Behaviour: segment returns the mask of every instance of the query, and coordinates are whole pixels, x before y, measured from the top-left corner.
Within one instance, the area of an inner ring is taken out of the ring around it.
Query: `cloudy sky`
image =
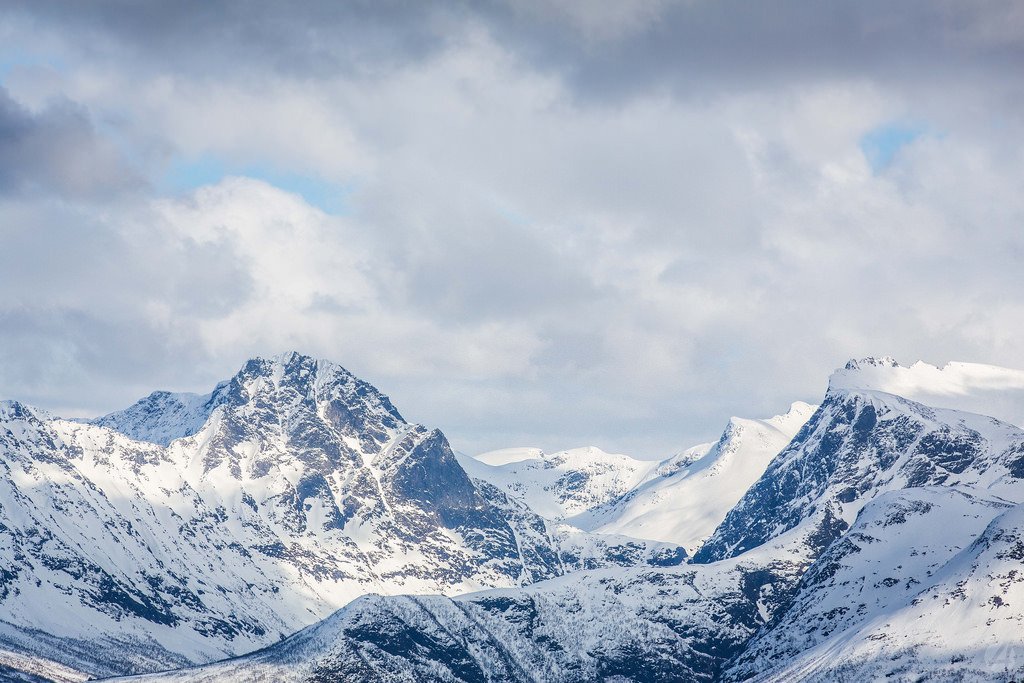
[[[818,400],[831,370],[853,356],[892,354],[901,362],[965,360],[1024,367],[1024,5],[1014,0],[809,1],[612,0],[301,3],[193,1],[150,3],[8,1],[0,14],[0,397],[19,398],[65,414],[90,415],[121,407],[156,388],[205,392],[248,358],[293,349],[334,359],[390,394],[407,418],[443,428],[461,451],[531,444],[551,449],[590,444],[652,458],[716,436],[730,415],[765,416],[784,411],[792,400]]]

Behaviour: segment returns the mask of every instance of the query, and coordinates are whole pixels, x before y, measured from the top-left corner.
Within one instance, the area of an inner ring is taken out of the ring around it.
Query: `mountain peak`
[[[860,359],[852,359],[847,362],[844,368],[846,370],[858,370],[864,367],[879,367],[894,368],[901,367],[897,361],[890,356],[886,356],[879,358],[870,356]]]
[[[94,424],[114,429],[136,439],[166,445],[177,439],[198,433],[218,408],[225,405],[234,408],[251,407],[243,412],[255,419],[278,425],[281,417],[304,405],[308,414],[318,414],[320,404],[325,416],[336,422],[350,423],[348,431],[360,431],[368,418],[372,422],[393,426],[405,422],[388,397],[338,364],[293,351],[268,357],[256,356],[246,361],[234,376],[218,384],[209,394],[156,391],[127,408],[90,420]]]
[[[52,416],[46,411],[31,405],[15,400],[0,400],[0,419],[7,420],[27,419],[46,420],[52,419]]]
[[[230,382],[229,401],[233,406],[256,401],[268,401],[284,410],[299,403],[315,404],[328,403],[327,412],[359,413],[377,415],[390,425],[405,422],[388,397],[371,384],[358,378],[342,366],[326,359],[320,359],[292,351],[269,358],[257,357],[250,359]]]
[[[351,377],[350,373],[342,367],[326,359],[320,359],[293,351],[289,351],[269,357],[259,356],[252,357],[243,364],[236,377],[248,378],[257,377],[271,380],[276,386],[284,382],[293,383],[312,376],[323,375]]]
[[[267,391],[278,392],[287,388],[295,391],[304,398],[313,399],[318,396],[340,393],[335,389],[342,388],[341,394],[350,394],[359,399],[368,399],[372,402],[386,404],[386,412],[396,412],[387,397],[370,384],[358,378],[342,366],[330,360],[292,351],[269,357],[256,356],[248,360],[228,383],[234,385],[230,393],[234,394],[243,389],[243,396],[236,395],[233,402],[250,400],[253,396]]]

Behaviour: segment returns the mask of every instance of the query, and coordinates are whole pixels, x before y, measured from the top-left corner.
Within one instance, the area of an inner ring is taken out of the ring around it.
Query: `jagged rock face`
[[[311,475],[329,475],[338,470],[362,465],[364,457],[378,454],[399,429],[408,427],[388,398],[338,366],[295,354],[277,360],[253,359],[222,389],[218,397],[223,406],[216,414],[216,419],[203,428],[204,468],[208,471],[227,462],[233,476],[242,476],[241,466],[247,466],[246,476],[264,477],[279,466],[289,467],[297,464]]]
[[[323,622],[255,655],[195,670],[154,675],[143,680],[196,682],[265,680],[306,682],[351,681],[536,682],[580,683],[598,680],[665,681],[713,681],[723,665],[785,600],[804,565],[797,562],[751,558],[708,567],[684,567],[668,570],[606,570],[574,574],[527,589],[494,591],[453,599],[437,597],[369,597],[358,600]]]
[[[740,554],[808,521],[816,531],[807,538],[815,555],[841,535],[867,500],[888,490],[939,484],[967,484],[987,486],[1015,486],[1017,465],[1024,448],[1024,431],[987,417],[934,409],[884,393],[835,391],[828,394],[819,409],[738,503],[694,557],[695,562],[709,562]]]
[[[88,424],[57,419],[12,402],[0,410],[0,621],[0,642],[20,651],[36,651],[96,675],[144,671],[221,658],[272,643],[368,592],[457,593],[492,586],[515,586],[562,574],[571,567],[663,562],[679,549],[641,543],[626,554],[613,543],[563,541],[557,530],[524,506],[474,482],[463,472],[442,433],[405,422],[388,398],[336,365],[291,353],[278,359],[255,359],[206,397],[151,396],[133,407]],[[184,420],[179,424],[159,410],[162,406]]]

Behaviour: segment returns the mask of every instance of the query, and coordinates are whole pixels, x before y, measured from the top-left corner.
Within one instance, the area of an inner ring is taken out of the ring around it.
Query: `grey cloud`
[[[230,242],[221,238],[201,245],[193,240],[184,240],[176,247],[174,256],[163,263],[163,268],[172,268],[176,271],[169,279],[169,290],[163,298],[173,303],[176,313],[203,318],[221,317],[246,302],[253,294],[254,283],[248,264],[236,254]]]
[[[57,31],[83,55],[122,61],[127,69],[139,58],[156,71],[183,71],[198,76],[231,72],[263,73],[266,69],[291,77],[331,77],[340,73],[373,77],[463,42],[467,32],[481,27],[532,67],[559,73],[581,96],[599,101],[624,97],[666,86],[680,96],[727,87],[771,88],[797,79],[860,78],[932,80],[937,71],[966,80],[979,70],[995,70],[1012,77],[1024,61],[1024,20],[1014,0],[963,3],[952,0],[927,0],[824,3],[807,0],[752,4],[741,0],[710,0],[616,3],[627,9],[605,12],[602,4],[496,1],[478,3],[332,2],[282,3],[190,0],[172,3],[73,2],[54,0],[20,2],[22,12],[34,25]]]
[[[18,3],[22,18],[38,28],[59,31],[80,54],[96,59],[122,61],[125,68],[133,68],[133,60],[142,59],[150,69],[190,72],[194,75],[271,71],[288,76],[321,77],[342,73],[371,76],[392,65],[423,57],[445,45],[445,28],[465,14],[457,5],[448,7],[419,3],[361,0],[354,2],[311,2],[297,3],[185,0],[181,2],[122,3],[115,0],[85,3],[44,0]]]
[[[668,3],[640,29],[623,40],[610,41],[596,47],[566,35],[571,28],[556,22],[511,20],[517,13],[508,11],[497,25],[509,31],[510,40],[532,46],[536,60],[566,72],[582,91],[604,98],[610,93],[642,92],[663,83],[683,94],[691,86],[703,89],[719,85],[765,89],[802,79],[875,77],[883,79],[930,78],[940,71],[947,79],[959,70],[992,67],[1016,70],[1024,57],[1024,31],[1012,1],[975,3],[923,0],[895,3],[878,0],[865,2],[823,3],[801,0],[754,4],[735,0]],[[994,35],[989,26],[1004,23],[1011,18],[1018,27]]]
[[[201,388],[219,379],[223,369],[211,359],[198,329],[204,319],[227,315],[251,297],[252,280],[246,265],[229,241],[215,240],[201,244],[170,234],[144,205],[106,203],[98,212],[92,202],[85,205],[23,197],[0,200],[0,233],[4,238],[0,256],[0,343],[0,397],[21,399],[60,411],[87,412],[113,409],[153,390],[154,382],[181,390]],[[111,213],[118,215],[114,224],[109,223]]]
[[[142,207],[127,204],[105,205],[116,209],[118,216],[114,224],[87,207],[28,199],[0,201],[0,222],[3,226],[4,249],[0,250],[0,288],[4,293],[0,309],[19,306],[31,309],[54,309],[103,311],[105,315],[134,315],[149,302],[161,302],[171,313],[202,317],[222,315],[246,301],[251,294],[252,282],[246,265],[231,242],[220,238],[201,243],[167,232],[156,217]]]
[[[499,217],[481,215],[478,220],[457,228],[451,225],[439,226],[411,246],[416,252],[399,254],[399,267],[384,274],[389,277],[397,277],[405,282],[401,297],[419,308],[456,322],[466,322],[527,316],[571,308],[600,295],[599,289],[589,279],[588,272],[569,254],[560,254],[558,249],[525,226],[517,226]]]
[[[142,185],[141,178],[127,165],[113,146],[97,134],[86,111],[80,106],[66,100],[55,101],[41,111],[33,112],[20,105],[0,85],[0,194],[40,193],[74,197],[100,197],[138,188]]]

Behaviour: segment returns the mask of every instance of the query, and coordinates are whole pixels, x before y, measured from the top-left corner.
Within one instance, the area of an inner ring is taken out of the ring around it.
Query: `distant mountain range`
[[[170,669],[140,681],[822,681],[1013,680],[1024,672],[1024,372],[973,364],[900,366],[890,358],[852,361],[834,374],[819,407],[796,402],[787,414],[765,420],[730,419],[719,441],[688,448],[660,463],[585,448],[549,454],[533,449],[508,449],[470,458],[453,454],[441,432],[405,422],[386,396],[330,362],[288,354],[252,361],[206,396],[156,392],[127,409],[87,422],[60,419],[14,401],[0,404],[0,681],[66,681]]]

